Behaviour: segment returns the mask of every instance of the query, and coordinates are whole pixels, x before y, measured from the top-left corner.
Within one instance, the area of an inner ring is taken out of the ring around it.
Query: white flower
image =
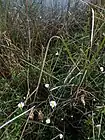
[[[71,115],[71,118],[73,118],[73,115]]]
[[[104,70],[104,68],[102,67],[100,67],[101,72],[105,71]]]
[[[20,102],[18,105],[18,108],[23,108],[24,106],[24,102]]]
[[[49,84],[45,84],[45,87],[48,88],[49,88]]]
[[[58,50],[55,55],[58,56],[59,55]]]
[[[46,119],[46,124],[49,124],[50,122],[50,118]]]
[[[93,100],[94,101],[96,101],[95,97]]]
[[[59,134],[60,139],[64,138],[63,137],[63,134]]]
[[[56,106],[57,105],[55,101],[50,101],[50,105],[53,110],[54,106],[55,108]]]

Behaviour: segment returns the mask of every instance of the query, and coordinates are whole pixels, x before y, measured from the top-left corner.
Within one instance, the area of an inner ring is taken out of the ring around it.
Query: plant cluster
[[[82,13],[84,11],[73,11],[70,13],[63,13],[61,16],[54,20],[50,20],[46,14],[47,19],[40,16],[39,5],[35,4],[27,3],[27,0],[21,3],[21,7],[17,6],[16,7],[8,0],[3,3],[2,0],[0,2],[0,76],[0,139],[5,140],[45,140],[54,140],[58,139],[71,140],[87,140],[85,139],[94,140],[105,139],[105,98],[104,91],[105,93],[105,46],[105,9],[103,8],[97,9],[89,7]],[[89,10],[92,11],[92,15],[89,14]]]

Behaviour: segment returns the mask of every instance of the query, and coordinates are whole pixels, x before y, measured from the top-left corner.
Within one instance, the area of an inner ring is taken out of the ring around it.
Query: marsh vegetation
[[[41,1],[22,0],[18,1],[6,0],[0,0],[0,140],[54,140],[58,139],[69,140],[105,140],[105,52],[105,9],[104,5],[98,5],[77,1],[70,3],[70,1],[64,1],[68,3],[66,5],[60,3],[55,3],[52,8],[51,5],[45,6],[46,4]]]

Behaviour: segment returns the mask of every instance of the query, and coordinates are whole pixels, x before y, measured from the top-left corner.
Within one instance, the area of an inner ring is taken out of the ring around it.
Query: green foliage
[[[14,10],[12,1],[7,0],[4,6],[0,0],[0,46],[1,44],[0,53],[0,122],[0,126],[31,108],[31,107],[35,105],[35,110],[30,113],[34,113],[34,119],[29,119],[30,112],[26,113],[4,127],[0,130],[0,139],[5,140],[18,140],[22,135],[22,139],[27,140],[32,140],[36,139],[40,140],[59,139],[59,134],[63,134],[65,140],[77,140],[87,139],[94,140],[105,139],[105,118],[104,120],[105,112],[105,102],[104,98],[105,86],[105,71],[100,68],[104,68],[105,62],[105,35],[104,31],[105,29],[104,14],[103,16],[104,11],[96,12],[95,17],[94,38],[92,47],[90,47],[89,21],[84,19],[83,21],[79,18],[79,23],[73,19],[76,13],[68,18],[68,26],[63,22],[64,14],[58,23],[49,21],[47,23],[40,18],[39,5],[26,5],[25,1],[21,4],[21,8],[17,6]],[[56,101],[57,105],[53,110],[49,103],[52,100]],[[20,102],[25,102],[25,106],[21,109],[17,108]],[[46,124],[46,118],[50,118],[50,124]],[[45,84],[49,84],[49,88],[45,88]],[[48,53],[45,52],[48,47]],[[55,36],[54,39],[50,37]],[[46,53],[46,60],[44,61]],[[47,43],[51,39],[49,44]],[[28,94],[33,96],[27,96]],[[44,65],[44,68],[41,66]]]

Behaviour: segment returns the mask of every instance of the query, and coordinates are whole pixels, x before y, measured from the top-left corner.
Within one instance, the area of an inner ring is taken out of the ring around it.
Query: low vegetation
[[[38,9],[38,5],[29,5],[26,3],[21,7],[18,6],[14,8],[8,0],[4,5],[0,0],[0,74],[0,140],[54,140],[58,139],[71,140],[104,140],[105,138],[105,86],[105,31],[105,9],[97,7],[94,8],[90,6],[86,7],[86,11],[74,11],[65,15],[65,13],[59,18],[54,20],[50,19],[49,21],[40,16]],[[92,12],[90,17],[90,11]]]

